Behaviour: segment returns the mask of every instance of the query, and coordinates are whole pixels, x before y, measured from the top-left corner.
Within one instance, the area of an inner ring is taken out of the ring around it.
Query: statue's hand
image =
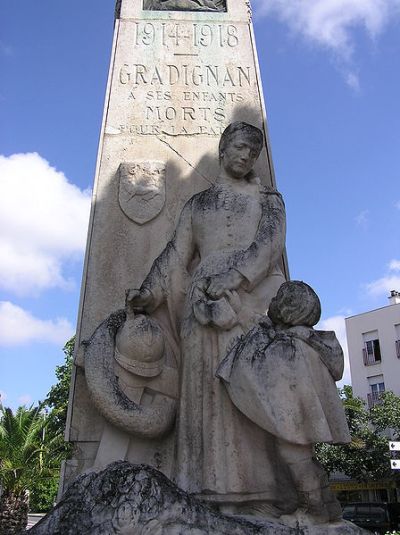
[[[238,289],[243,282],[244,278],[238,271],[232,268],[226,272],[212,277],[208,286],[207,290],[207,294],[213,299],[218,299],[224,295],[225,295],[227,291],[234,290]]]
[[[243,306],[240,298],[238,294],[235,290],[227,290],[225,293],[225,297],[226,297],[230,305],[236,314],[237,314],[242,310]]]
[[[139,289],[130,289],[126,291],[126,299],[125,303],[127,312],[136,312],[147,311],[153,304],[153,296],[150,290],[146,288]]]

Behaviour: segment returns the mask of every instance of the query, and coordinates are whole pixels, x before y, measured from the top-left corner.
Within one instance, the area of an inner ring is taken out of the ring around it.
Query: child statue
[[[339,504],[329,488],[326,474],[314,458],[314,445],[319,442],[338,444],[350,442],[350,436],[342,404],[337,392],[335,382],[342,377],[344,365],[343,353],[334,332],[320,331],[312,329],[320,319],[321,309],[319,298],[309,285],[298,281],[283,283],[275,298],[271,301],[267,316],[262,317],[257,325],[239,340],[218,368],[217,374],[224,382],[232,401],[241,412],[263,429],[275,437],[278,454],[288,468],[298,496],[296,517],[319,523],[333,522],[341,519],[341,510]]]

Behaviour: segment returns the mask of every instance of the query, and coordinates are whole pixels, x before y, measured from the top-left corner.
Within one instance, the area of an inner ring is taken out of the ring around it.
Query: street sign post
[[[400,460],[391,460],[391,466],[392,470],[400,470]]]
[[[395,452],[396,452],[400,451],[400,442],[398,441],[389,441],[389,450]],[[391,466],[392,470],[400,470],[400,458],[396,459],[391,459]]]

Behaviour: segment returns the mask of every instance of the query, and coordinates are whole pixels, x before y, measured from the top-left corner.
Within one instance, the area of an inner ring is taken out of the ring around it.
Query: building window
[[[396,355],[400,360],[400,324],[397,324],[393,327],[395,327],[395,343]]]
[[[385,392],[385,383],[383,382],[378,382],[380,383],[371,384],[370,387],[371,391],[368,395],[368,407],[371,408],[378,404],[382,403],[381,394]]]
[[[379,339],[370,340],[365,342],[364,345],[363,354],[364,364],[367,366],[373,365],[377,363],[381,362],[381,352],[380,348]]]

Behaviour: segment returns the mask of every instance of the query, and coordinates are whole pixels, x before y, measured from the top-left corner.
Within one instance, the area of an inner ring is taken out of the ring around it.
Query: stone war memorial
[[[30,530],[32,534],[242,535],[253,534],[344,535],[364,532],[342,519],[340,506],[329,487],[327,476],[314,457],[314,445],[319,442],[342,444],[351,440],[335,383],[343,374],[343,352],[333,332],[315,330],[321,314],[320,300],[308,283],[290,280],[285,252],[286,208],[275,182],[249,0],[119,0],[116,6],[114,40],[101,134],[80,303],[66,439],[73,444],[73,452],[63,469],[59,502],[49,514]]]

